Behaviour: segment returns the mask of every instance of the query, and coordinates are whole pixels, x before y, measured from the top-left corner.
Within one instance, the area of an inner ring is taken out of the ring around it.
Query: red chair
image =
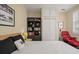
[[[78,47],[79,47],[79,41],[76,40],[76,37],[71,37],[68,31],[62,31],[61,34],[62,40],[68,43],[73,46]]]

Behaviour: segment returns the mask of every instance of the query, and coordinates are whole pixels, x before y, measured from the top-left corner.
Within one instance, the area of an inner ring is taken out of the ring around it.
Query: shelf
[[[32,39],[36,41],[40,41],[41,40],[41,18],[33,18],[32,16],[31,18],[27,18],[27,31],[29,33],[29,36]],[[35,39],[38,39],[38,40],[35,40]],[[40,37],[38,38],[38,37]],[[39,39],[40,38],[40,39]]]

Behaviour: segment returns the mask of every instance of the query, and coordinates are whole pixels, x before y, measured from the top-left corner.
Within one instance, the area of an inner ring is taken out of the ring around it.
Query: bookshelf
[[[27,20],[27,31],[29,35],[28,38],[32,39],[32,41],[41,41],[41,31],[42,33],[41,28],[41,18],[33,17],[28,17]]]

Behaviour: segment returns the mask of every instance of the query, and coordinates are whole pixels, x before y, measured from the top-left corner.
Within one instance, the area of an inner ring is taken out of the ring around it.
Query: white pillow
[[[21,50],[24,46],[24,42],[20,39],[14,42],[18,50]]]

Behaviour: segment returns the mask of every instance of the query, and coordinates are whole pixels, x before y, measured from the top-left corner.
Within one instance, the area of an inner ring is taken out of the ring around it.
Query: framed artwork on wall
[[[3,26],[10,26],[14,27],[15,25],[15,10],[12,9],[12,8],[5,4],[0,4],[0,25]]]

